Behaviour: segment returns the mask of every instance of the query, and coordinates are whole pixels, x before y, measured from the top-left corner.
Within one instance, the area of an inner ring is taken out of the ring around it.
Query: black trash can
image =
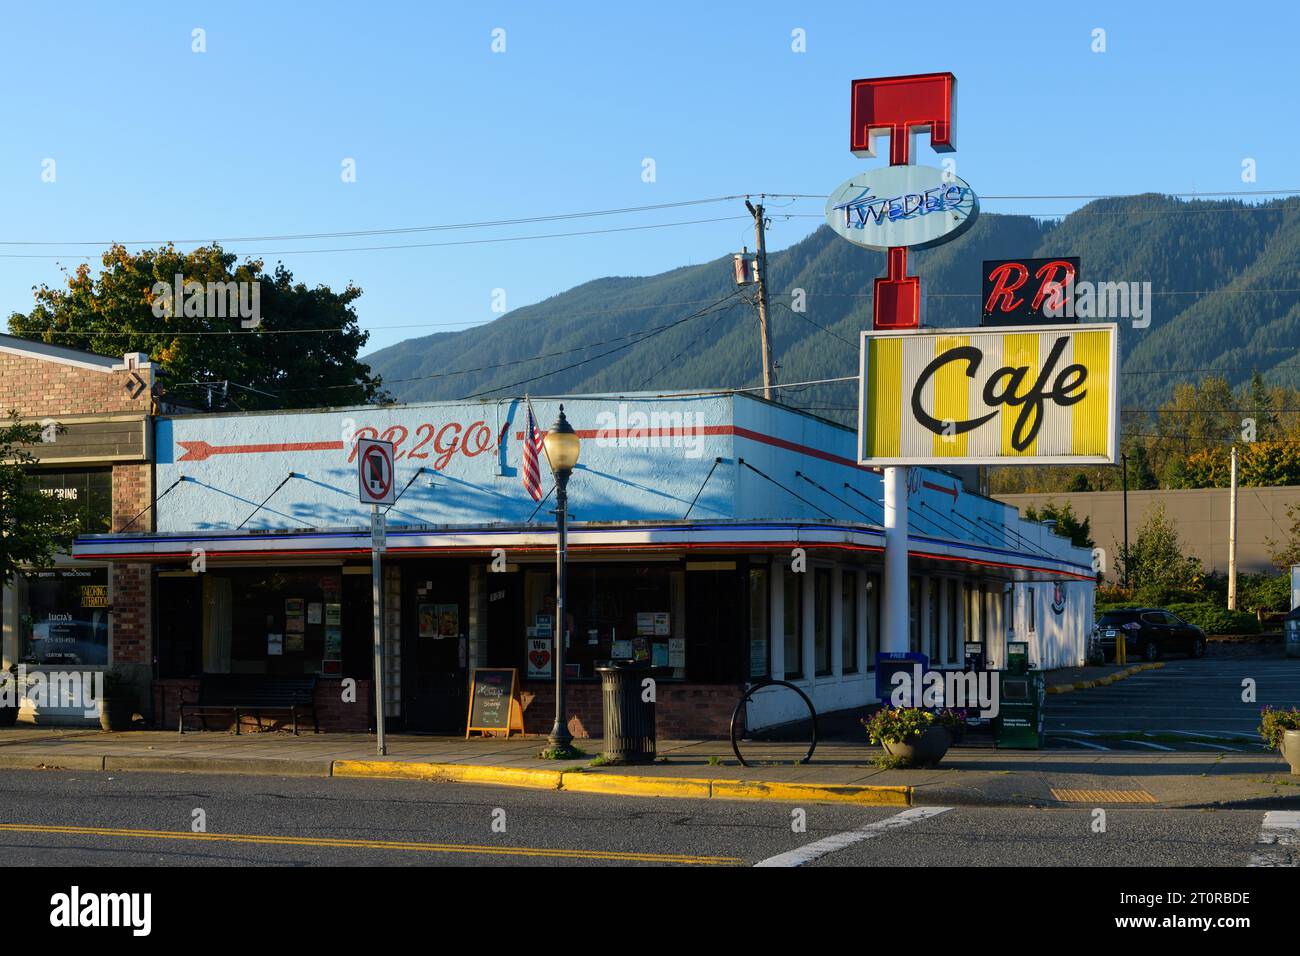
[[[656,754],[655,704],[653,700],[643,700],[642,680],[653,675],[652,668],[643,665],[612,662],[607,666],[597,668],[602,680],[604,750],[602,756],[606,763],[629,764],[642,764],[655,762]]]

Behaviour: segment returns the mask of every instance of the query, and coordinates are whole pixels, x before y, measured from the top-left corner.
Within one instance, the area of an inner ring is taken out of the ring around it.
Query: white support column
[[[904,467],[886,467],[883,478],[885,543],[884,570],[882,585],[883,617],[879,649],[883,652],[906,652],[909,648],[908,533],[908,469]]]
[[[949,635],[952,624],[950,610],[950,589],[952,582],[948,577],[938,578],[939,590],[939,625],[938,630],[939,658],[944,663],[951,663],[949,656]]]
[[[837,678],[843,675],[843,586],[842,581],[845,569],[837,563],[831,570],[830,614],[831,624],[831,664],[832,674]]]
[[[919,629],[918,650],[928,656],[934,664],[933,645],[933,627],[931,599],[933,580],[929,575],[920,575],[918,586],[918,625]]]
[[[816,662],[815,611],[815,585],[813,568],[809,565],[806,570],[798,575],[803,595],[802,612],[802,641],[803,675],[811,683],[815,681],[817,673]]]
[[[784,594],[784,566],[778,555],[778,560],[773,560],[770,567],[769,651],[770,659],[770,673],[773,678],[780,679],[784,677]]]

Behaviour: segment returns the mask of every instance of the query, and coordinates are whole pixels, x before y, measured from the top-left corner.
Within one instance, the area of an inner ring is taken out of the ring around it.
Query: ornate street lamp
[[[555,513],[557,521],[557,583],[554,662],[555,668],[555,721],[549,736],[550,750],[558,755],[572,748],[572,735],[568,732],[565,711],[564,667],[566,628],[567,502],[567,484],[580,455],[580,439],[566,417],[561,404],[557,419],[544,437],[544,449],[555,479],[557,506]]]

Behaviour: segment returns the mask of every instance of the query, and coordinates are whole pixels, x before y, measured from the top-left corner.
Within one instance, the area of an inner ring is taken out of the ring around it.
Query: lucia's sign
[[[895,333],[862,332],[859,444],[859,462],[869,465],[1114,463],[1118,432],[1116,327],[1113,323],[1076,326],[1037,326],[1005,331],[975,329]]]

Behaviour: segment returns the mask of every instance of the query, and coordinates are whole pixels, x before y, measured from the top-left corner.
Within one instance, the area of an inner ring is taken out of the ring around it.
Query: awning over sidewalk
[[[799,522],[676,522],[576,523],[570,526],[568,546],[572,555],[720,552],[771,553],[801,547],[816,551],[879,553],[884,550],[884,530],[868,524]],[[341,528],[324,530],[305,530],[91,535],[78,538],[72,554],[79,559],[162,563],[191,560],[199,551],[208,559],[339,557],[370,554],[369,529]],[[391,558],[406,555],[488,556],[498,548],[515,557],[528,554],[549,555],[555,550],[555,530],[535,525],[481,525],[453,527],[405,527],[388,529],[386,554]],[[911,557],[948,566],[966,564],[985,573],[1017,580],[1095,579],[1091,567],[1048,555],[1028,554],[1024,551],[914,534],[909,537]]]

